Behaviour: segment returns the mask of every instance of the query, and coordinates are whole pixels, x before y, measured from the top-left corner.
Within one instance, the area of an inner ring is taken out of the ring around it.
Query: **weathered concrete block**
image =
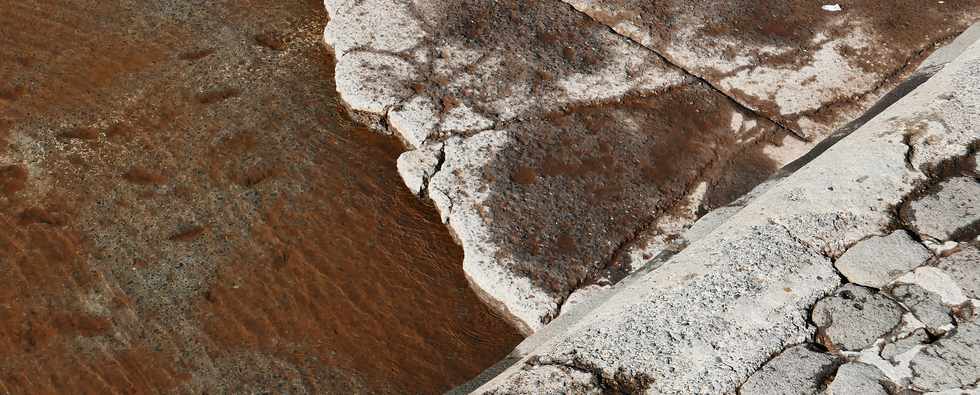
[[[558,395],[565,394],[588,395],[597,395],[603,393],[602,388],[591,373],[566,366],[538,366],[533,369],[520,372],[515,375],[514,379],[504,386],[491,390],[488,394],[500,395],[521,394],[541,394]]]
[[[962,290],[967,298],[976,299],[980,299],[980,248],[975,244],[962,244],[959,251],[949,256],[938,260],[937,267],[949,275],[952,279]]]
[[[849,249],[835,262],[835,266],[850,282],[869,287],[880,288],[887,284],[896,278],[922,264],[932,256],[929,250],[917,242],[905,230],[898,230],[886,236],[880,237],[874,237],[860,242]]]
[[[882,348],[880,355],[883,359],[891,360],[909,351],[915,347],[925,344],[929,341],[929,333],[923,328],[918,328],[907,336],[896,341],[885,344]]]
[[[799,345],[788,348],[768,362],[751,376],[740,388],[739,393],[743,395],[800,394],[817,394],[822,393],[826,386],[827,379],[833,376],[835,370],[840,363],[836,358],[827,353],[812,351],[805,345]]]
[[[873,366],[861,363],[848,363],[843,365],[838,369],[833,381],[829,387],[829,393],[835,395],[889,395],[888,389],[881,382],[887,382],[887,379],[882,372]]]
[[[506,387],[513,374],[551,365],[574,366],[594,373],[605,385],[647,393],[732,392],[775,353],[790,345],[807,341],[811,333],[805,318],[812,304],[836,288],[837,279],[830,260],[852,245],[895,225],[894,209],[931,176],[908,164],[909,151],[930,152],[937,161],[953,157],[976,138],[976,125],[980,123],[980,101],[974,98],[980,89],[980,45],[974,45],[928,81],[789,176],[764,191],[726,221],[653,270],[628,279],[622,289],[613,289],[614,296],[597,305],[587,317],[535,343],[523,360],[482,387],[479,392]],[[845,288],[863,289],[866,294],[860,308],[838,294],[814,308],[814,320],[825,329],[837,327],[826,339],[839,338],[856,350],[868,345],[899,326],[905,310],[884,296],[852,284]],[[949,126],[943,151],[909,143],[905,134],[916,121],[939,118]],[[936,292],[928,283],[939,268],[923,266],[895,281],[916,284],[931,292]],[[874,348],[868,352],[881,359]]]
[[[961,323],[949,336],[929,345],[911,361],[911,368],[914,374],[912,381],[914,387],[919,390],[926,391],[956,390],[975,385],[980,379],[980,325],[973,322]]]
[[[904,311],[897,303],[880,293],[852,284],[847,284],[837,290],[834,294],[817,302],[813,309],[812,318],[821,332],[817,339],[830,349],[839,349],[857,351],[869,346],[898,326]]]
[[[976,223],[980,221],[980,181],[971,177],[957,177],[940,183],[936,192],[910,203],[909,208],[905,213],[917,232],[923,235],[943,241],[966,236],[968,242],[975,231],[969,228],[977,227]],[[968,230],[971,235],[960,235],[961,230]]]
[[[889,290],[889,293],[910,310],[926,327],[931,334],[939,336],[945,333],[948,329],[952,328],[953,321],[951,309],[943,304],[940,296],[934,293],[930,292],[915,284],[900,284]]]

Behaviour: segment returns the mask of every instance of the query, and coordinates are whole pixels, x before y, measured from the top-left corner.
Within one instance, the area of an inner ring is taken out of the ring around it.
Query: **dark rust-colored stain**
[[[544,0],[510,0],[489,2],[478,0],[459,0],[451,7],[444,7],[432,25],[438,30],[431,33],[484,50],[494,48],[506,49],[520,65],[522,58],[531,58],[543,69],[538,71],[553,73],[568,69],[583,72],[594,71],[603,62],[607,54],[603,52],[601,40],[595,33],[597,29],[605,29],[586,16],[576,12],[569,7]],[[529,70],[514,69],[513,73],[523,73]],[[504,77],[498,80],[505,81],[509,79]],[[541,41],[549,45],[542,46]]]
[[[67,222],[66,214],[55,210],[50,210],[38,207],[29,207],[20,212],[17,217],[19,225],[27,225],[33,223],[43,224],[55,226],[62,226],[68,223]]]
[[[98,138],[99,132],[97,128],[91,127],[78,127],[65,130],[58,134],[58,138],[69,139],[88,140],[92,140]]]
[[[197,101],[202,104],[206,105],[221,102],[231,98],[237,97],[241,95],[241,91],[237,88],[225,87],[227,88],[220,88],[204,92],[197,95]]]
[[[132,183],[144,185],[160,185],[166,183],[167,179],[164,175],[161,174],[143,167],[135,166],[122,175],[124,179]]]
[[[460,0],[447,7],[418,6],[430,8],[417,16],[426,19],[422,26],[433,43],[448,42],[485,54],[462,68],[460,72],[479,74],[481,65],[488,61],[501,63],[493,72],[492,83],[480,85],[478,89],[449,83],[454,76],[438,71],[435,65],[439,59],[445,56],[436,46],[423,47],[429,54],[429,60],[415,65],[419,70],[427,70],[420,79],[398,87],[406,92],[429,97],[441,110],[441,115],[463,104],[493,121],[498,112],[491,103],[521,92],[532,95],[562,94],[565,89],[560,82],[576,74],[599,74],[615,57],[607,52],[612,41],[619,40],[625,45],[625,40],[609,32],[607,27],[576,11],[569,5],[546,0],[506,0],[502,1]],[[656,56],[649,54],[642,63],[633,66],[643,70],[653,62],[657,68],[662,65]],[[531,104],[532,109],[518,117],[536,116],[537,105]],[[505,54],[500,59],[495,54]]]
[[[177,241],[181,242],[194,240],[198,238],[204,234],[207,228],[203,226],[197,225],[189,226],[184,229],[179,231],[168,238],[171,241]]]
[[[537,174],[534,170],[527,166],[521,165],[517,165],[512,174],[511,179],[515,182],[522,185],[529,185],[533,184],[537,179]]]
[[[17,192],[25,188],[28,177],[27,169],[21,165],[10,165],[6,166],[0,167],[0,193],[8,198],[13,196]]]
[[[0,168],[0,274],[6,281],[0,292],[0,393],[280,393],[438,393],[469,379],[510,351],[521,337],[476,298],[461,272],[462,255],[431,207],[417,200],[402,184],[393,165],[402,148],[393,140],[357,127],[341,113],[333,81],[333,62],[321,41],[326,17],[321,1],[222,0],[190,6],[184,2],[39,0],[4,4],[0,16],[0,154],[14,159]],[[288,51],[270,58],[268,49],[284,48],[254,32],[289,32]],[[19,141],[34,141],[45,150],[26,150]],[[63,125],[99,125],[79,132]],[[65,144],[80,138],[87,144]]]
[[[687,13],[694,13],[701,43],[707,46],[727,45],[722,42],[797,49],[781,55],[758,54],[760,62],[773,66],[795,66],[812,59],[812,49],[823,44],[814,40],[818,31],[828,31],[828,37],[835,37],[849,33],[844,26],[834,26],[843,18],[868,24],[867,31],[875,42],[889,42],[888,59],[877,59],[876,63],[884,66],[876,71],[889,70],[905,62],[908,57],[930,41],[964,28],[960,22],[963,10],[976,9],[980,4],[978,0],[955,0],[942,3],[925,3],[914,0],[860,0],[847,3],[840,13],[827,12],[805,0],[780,1],[776,0],[735,0],[720,8],[711,0],[684,1],[676,0],[652,2],[641,0],[601,0],[599,5],[616,4],[612,7],[633,10],[622,14],[598,14],[599,19],[612,26],[622,22],[629,22],[648,30],[655,35],[653,46],[663,47],[677,37],[678,31],[691,27],[678,23]],[[843,48],[844,52],[860,55],[855,48]],[[852,60],[858,60],[862,56],[855,56]],[[868,67],[866,62],[858,67]]]
[[[211,48],[205,48],[203,49],[192,50],[179,54],[177,59],[188,61],[194,61],[202,59],[207,57],[215,53],[217,49]]]
[[[655,227],[658,217],[673,213],[686,203],[688,195],[703,181],[708,185],[701,212],[726,204],[764,180],[776,170],[776,164],[762,153],[762,149],[787,137],[772,125],[740,110],[728,99],[700,83],[690,83],[647,97],[629,97],[619,102],[575,107],[510,127],[516,141],[496,154],[496,158],[483,169],[485,178],[491,182],[489,200],[493,237],[503,248],[500,253],[513,258],[516,263],[511,269],[561,298],[576,288],[604,277],[616,281],[629,271],[631,263],[622,253],[625,247],[644,227]],[[758,124],[756,129],[740,132],[730,130],[731,118],[735,113]]]
[[[254,38],[255,42],[259,45],[273,50],[280,51],[286,49],[287,45],[285,39],[280,33],[272,31],[268,31],[255,35]]]

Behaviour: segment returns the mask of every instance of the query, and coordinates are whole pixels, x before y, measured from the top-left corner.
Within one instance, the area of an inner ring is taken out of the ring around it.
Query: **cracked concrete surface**
[[[977,301],[965,291],[975,287],[977,232],[949,235],[920,234],[900,208],[926,196],[949,201],[935,186],[974,170],[976,127],[979,122],[980,44],[974,44],[934,77],[789,176],[767,185],[728,219],[653,270],[642,272],[613,288],[616,293],[562,331],[533,341],[523,360],[484,385],[478,392],[524,393],[530,390],[509,378],[517,372],[526,378],[543,366],[590,370],[602,389],[616,388],[616,383],[639,383],[632,391],[650,393],[731,393],[782,350],[803,343],[824,343],[831,354],[854,364],[835,374],[830,388],[835,392],[864,389],[879,391],[975,391],[979,376],[974,354]],[[840,297],[856,285],[838,289],[841,278],[832,264],[860,242],[892,233],[896,227],[912,232],[917,243],[894,247],[921,251],[921,245],[946,245],[915,269],[890,281],[881,291],[863,291],[882,303],[866,303],[859,309],[846,304],[824,305],[829,319],[815,318],[820,326],[861,324],[836,312],[842,308],[873,316],[885,309],[899,313],[872,336],[839,350],[834,339],[807,319],[813,305],[834,293]],[[945,125],[939,142],[907,138],[925,118]],[[947,216],[948,225],[969,226],[969,217]],[[941,332],[934,327],[946,310],[951,317]]]
[[[701,215],[729,203],[807,151],[826,132],[868,105],[919,61],[918,57],[966,24],[938,11],[925,14],[945,23],[916,28],[919,36],[895,41],[877,19],[847,16],[844,22],[821,22],[820,44],[804,43],[798,33],[779,34],[780,46],[748,38],[740,48],[757,57],[736,56],[736,61],[765,60],[758,70],[742,68],[725,80],[669,50],[687,46],[712,56],[692,59],[719,64],[717,49],[676,35],[666,50],[597,16],[590,4],[560,0],[496,1],[326,0],[332,18],[324,38],[337,54],[337,88],[352,113],[378,130],[399,135],[409,149],[397,164],[407,186],[420,196],[431,198],[466,253],[464,267],[475,290],[526,333],[532,333],[559,313],[561,304],[579,287],[614,283],[660,252],[675,247],[677,238]],[[772,80],[807,82],[805,91],[787,82],[780,90],[796,94],[783,106],[803,114],[814,106],[830,108],[795,118],[745,94]],[[750,5],[745,14],[716,17],[720,30],[740,29],[747,17],[764,18]],[[809,87],[814,78],[819,86],[840,83],[846,89],[876,89],[853,101],[854,92]],[[882,65],[852,64],[860,56],[881,58]],[[841,67],[820,73],[805,59]],[[683,7],[663,8],[671,21],[684,13]],[[818,48],[832,48],[830,55],[809,55]],[[846,96],[850,112],[835,110]],[[896,18],[905,18],[908,10],[896,8]],[[493,135],[493,149],[484,146]],[[715,32],[731,39],[732,32]]]
[[[839,13],[821,9],[821,3],[802,1],[739,1],[720,3],[708,0],[651,2],[642,0],[563,0],[623,35],[662,55],[672,63],[708,81],[729,96],[807,138],[818,140],[857,116],[904,77],[932,48],[962,31],[980,15],[980,3],[974,0],[935,2],[865,0],[848,2]]]
[[[740,2],[713,8],[711,2],[585,0],[493,1],[327,0],[332,19],[324,37],[338,54],[337,85],[350,110],[380,131],[398,134],[410,149],[399,159],[398,168],[409,189],[432,200],[465,252],[464,271],[482,298],[531,336],[511,357],[518,361],[477,391],[486,393],[561,392],[731,392],[788,348],[822,343],[835,361],[849,361],[845,375],[823,377],[813,388],[925,389],[914,378],[937,364],[913,362],[936,336],[955,336],[961,323],[975,320],[977,302],[964,294],[976,276],[972,267],[938,268],[963,252],[976,235],[975,189],[980,48],[963,39],[929,59],[911,80],[899,85],[934,48],[950,40],[980,14],[980,2],[960,1],[931,4],[859,1],[834,14],[806,2]],[[867,292],[876,302],[859,308],[825,298],[850,292],[847,280],[878,288]],[[887,304],[890,318],[856,342],[838,340],[867,330],[853,315],[876,314]],[[902,260],[882,269],[870,249],[894,248]],[[779,177],[763,182],[789,162]],[[973,373],[963,368],[961,384]]]
[[[380,130],[398,134],[410,149],[397,164],[406,184],[417,194],[432,199],[466,252],[464,265],[475,289],[528,334],[557,315],[561,304],[575,289],[594,283],[613,283],[662,249],[701,214],[735,199],[794,157],[800,145],[786,131],[650,51],[617,34],[560,1],[500,2],[457,1],[451,4],[394,0],[360,2],[326,1],[333,18],[324,35],[337,54],[338,90],[353,113]],[[484,144],[487,136],[494,136],[494,149],[466,149]],[[384,33],[370,27],[387,20]]]

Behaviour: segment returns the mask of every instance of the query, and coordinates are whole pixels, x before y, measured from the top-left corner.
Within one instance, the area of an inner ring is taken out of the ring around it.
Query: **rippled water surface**
[[[162,1],[0,0],[0,230],[0,392],[190,392],[435,393],[465,381],[509,352],[520,335],[478,301],[461,272],[462,253],[429,205],[413,197],[402,185],[393,164],[402,147],[394,140],[356,126],[344,115],[333,86],[332,59],[319,38],[326,20],[320,1]]]

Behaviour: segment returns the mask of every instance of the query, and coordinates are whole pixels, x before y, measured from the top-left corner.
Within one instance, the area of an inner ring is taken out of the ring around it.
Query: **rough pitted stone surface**
[[[825,389],[827,379],[833,376],[835,370],[840,363],[836,358],[829,354],[810,350],[806,345],[798,345],[787,349],[768,362],[751,376],[740,388],[739,393],[743,395],[796,394],[819,394]]]
[[[877,340],[897,327],[904,312],[900,305],[878,292],[852,284],[848,284],[838,289],[832,296],[819,300],[813,310],[812,319],[822,332],[819,340],[830,349],[859,350],[869,346]]]
[[[921,60],[923,51],[964,29],[980,15],[980,2],[973,0],[935,2],[867,0],[847,2],[842,12],[831,12],[821,9],[819,2],[742,0],[721,5],[709,0],[690,1],[678,0],[652,2],[643,0],[563,0],[615,30],[660,53],[674,63],[707,80],[738,100],[797,131],[812,137],[822,136],[854,118],[911,69],[910,64]]]
[[[529,371],[518,373],[508,385],[488,392],[488,394],[500,395],[519,394],[571,394],[582,395],[603,394],[602,388],[591,373],[564,366],[544,366],[536,369],[533,372]]]
[[[880,288],[887,284],[896,278],[922,264],[932,256],[929,250],[914,240],[905,230],[898,230],[886,236],[880,237],[874,237],[860,242],[849,249],[835,262],[835,266],[850,282],[869,287]]]
[[[883,346],[880,355],[883,359],[892,360],[917,346],[921,346],[929,341],[929,335],[925,328],[918,328],[905,337],[889,343]]]
[[[550,351],[539,359],[527,361],[527,369],[533,371],[543,363],[594,367],[612,385],[628,387],[634,392],[649,391],[698,391],[717,392],[737,385],[732,381],[718,378],[731,373],[734,368],[746,377],[773,354],[790,344],[802,342],[811,332],[801,306],[811,303],[823,293],[824,283],[834,284],[837,280],[829,263],[819,254],[799,245],[785,229],[779,226],[759,224],[744,235],[721,231],[712,234],[727,236],[712,243],[730,254],[722,263],[710,260],[711,252],[689,247],[676,257],[683,259],[657,270],[657,276],[635,285],[637,291],[619,295],[597,310],[595,317],[574,329],[574,336],[546,346]],[[759,350],[752,360],[731,355],[729,351],[737,348]],[[754,301],[736,305],[722,304],[735,294]],[[770,241],[761,249],[756,240]],[[745,322],[744,317],[759,317]],[[759,262],[772,262],[760,267]],[[793,266],[782,262],[797,262]],[[619,383],[628,379],[628,385]]]
[[[907,213],[909,220],[917,232],[923,235],[943,241],[953,239],[962,228],[977,227],[980,220],[980,181],[972,177],[955,177],[938,185],[938,191],[910,203]],[[967,240],[959,241],[967,241],[976,235],[971,234]]]
[[[913,373],[912,383],[915,389],[926,391],[956,390],[970,386],[976,386],[980,379],[980,325],[974,322],[966,322],[958,325],[956,331],[928,346],[912,360],[911,365]]]
[[[980,45],[975,44],[936,75],[792,174],[768,187],[725,222],[655,268],[635,275],[609,291],[616,295],[600,303],[585,318],[546,338],[532,342],[534,348],[522,349],[523,359],[480,388],[480,392],[506,387],[515,373],[528,374],[552,365],[575,366],[602,378],[603,383],[646,393],[732,392],[774,354],[810,339],[814,331],[805,320],[814,303],[837,288],[838,278],[829,258],[841,256],[847,247],[895,226],[894,209],[922,184],[928,184],[931,176],[906,163],[911,151],[930,154],[937,161],[955,160],[975,139],[980,110],[975,93],[980,89]],[[853,304],[844,305],[844,298],[833,296],[824,306],[840,309],[848,319],[864,320],[871,328],[857,328],[858,321],[831,320],[831,310],[814,312],[825,317],[821,326],[854,327],[853,348],[867,346],[902,322],[903,310],[894,302],[865,288],[864,307],[871,311],[864,318]],[[943,148],[907,140],[907,135],[921,119],[941,119],[948,128]],[[922,266],[914,272],[930,276],[924,269],[941,270]],[[869,353],[879,358],[877,349],[872,348]]]
[[[950,274],[943,270],[932,266],[922,266],[896,280],[896,284],[914,284],[922,288],[939,296],[943,303],[948,306],[955,306],[967,302],[968,299],[962,290]]]
[[[917,285],[913,284],[900,284],[888,291],[892,296],[910,310],[927,328],[930,333],[934,335],[942,335],[946,330],[952,326],[953,322],[951,309],[943,304],[940,296],[928,291]]]
[[[829,393],[835,395],[887,395],[890,393],[882,383],[888,381],[882,372],[873,366],[861,363],[847,363],[839,367],[835,376],[829,387]]]
[[[976,244],[969,244],[961,245],[961,250],[947,257],[940,259],[936,266],[949,275],[956,284],[962,289],[966,296],[972,299],[980,299],[980,249]]]

